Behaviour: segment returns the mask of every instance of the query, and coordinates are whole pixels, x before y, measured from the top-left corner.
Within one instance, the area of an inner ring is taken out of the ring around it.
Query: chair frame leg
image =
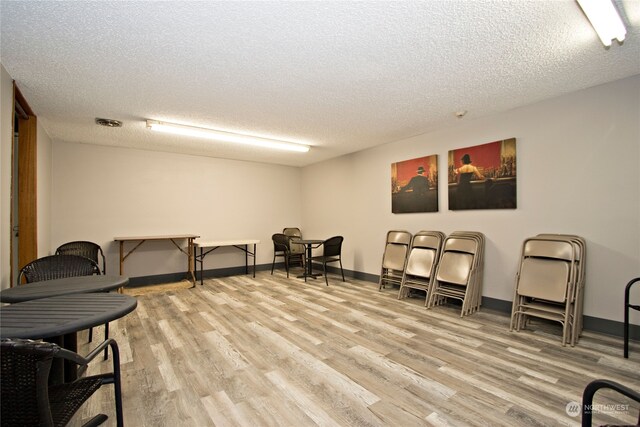
[[[625,360],[629,357],[629,317],[629,309],[640,310],[640,305],[636,305],[630,304],[630,294],[631,288],[633,284],[640,281],[640,276],[628,282],[625,288],[624,305],[624,312],[623,335],[624,345],[623,351]]]
[[[328,279],[326,271],[326,262],[327,261],[323,262],[323,273],[325,278],[326,286],[330,285],[328,283]]]

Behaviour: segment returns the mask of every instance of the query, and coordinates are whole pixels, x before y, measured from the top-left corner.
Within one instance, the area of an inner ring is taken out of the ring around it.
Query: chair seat
[[[77,411],[92,394],[100,388],[103,380],[99,377],[88,377],[79,379],[71,383],[65,383],[49,387],[49,397],[51,408],[51,414],[55,426],[65,426]],[[106,415],[103,415],[106,421]]]
[[[81,407],[102,385],[113,385],[115,409],[116,427],[124,427],[119,351],[117,344],[113,339],[106,340],[94,348],[86,357],[52,343],[32,340],[2,338],[0,342],[0,362],[1,407],[2,425],[29,426],[66,426]],[[55,375],[50,378],[51,368],[59,363],[70,364],[69,368],[85,372],[89,363],[102,353],[108,345],[111,349],[113,370],[96,375],[85,377],[66,383],[57,383]],[[85,423],[82,427],[94,427],[103,423],[109,418],[104,414],[98,414]]]
[[[340,261],[340,257],[330,256],[325,256],[319,255],[321,256],[313,256],[310,261],[327,262],[335,262]]]

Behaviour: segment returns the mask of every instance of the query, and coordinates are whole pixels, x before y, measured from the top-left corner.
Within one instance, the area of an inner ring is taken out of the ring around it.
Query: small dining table
[[[117,293],[82,293],[36,299],[4,306],[0,310],[0,338],[46,339],[72,351],[77,352],[77,331],[104,324],[122,317],[131,312],[137,307],[137,300],[130,296]],[[51,372],[51,380],[55,383],[72,381],[77,378],[77,370],[59,366]]]
[[[319,273],[313,273],[312,270],[311,257],[312,259],[312,250],[321,246],[324,242],[324,240],[316,239],[306,239],[292,238],[291,243],[301,244],[305,246],[305,251],[306,255],[305,260],[305,266],[304,273],[296,277],[300,278],[304,278],[306,282],[307,277],[316,278],[323,275]]]
[[[79,276],[27,283],[0,291],[0,302],[9,303],[17,303],[32,300],[56,296],[85,293],[107,292],[118,289],[127,285],[129,281],[128,277],[124,276],[102,275],[92,275],[90,276]]]

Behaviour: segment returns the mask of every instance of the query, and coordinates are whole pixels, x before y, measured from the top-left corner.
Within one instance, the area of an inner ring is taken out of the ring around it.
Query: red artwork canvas
[[[448,194],[450,210],[487,209],[513,209],[517,208],[516,151],[516,139],[512,138],[480,145],[449,151],[448,162]]]
[[[438,212],[438,182],[437,155],[429,155],[431,156],[422,157],[391,164],[392,194],[392,213],[431,212]]]

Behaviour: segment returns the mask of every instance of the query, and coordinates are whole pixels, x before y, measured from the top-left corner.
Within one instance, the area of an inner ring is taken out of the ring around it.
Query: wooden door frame
[[[11,224],[13,234],[13,228],[16,223],[13,211],[14,202],[18,204],[18,215],[17,222],[19,235],[18,240],[18,270],[37,257],[37,131],[37,118],[16,85],[15,80],[13,85],[14,95],[14,104],[12,126],[12,155]],[[18,162],[17,171],[15,170],[14,161],[16,155],[14,148],[15,123],[18,120]],[[14,257],[13,236],[10,236],[10,261],[13,268]],[[12,267],[10,279],[11,286],[15,285],[19,270],[14,272]],[[13,178],[16,173],[18,177],[18,184],[17,195],[13,184]],[[19,113],[16,116],[16,108]]]

